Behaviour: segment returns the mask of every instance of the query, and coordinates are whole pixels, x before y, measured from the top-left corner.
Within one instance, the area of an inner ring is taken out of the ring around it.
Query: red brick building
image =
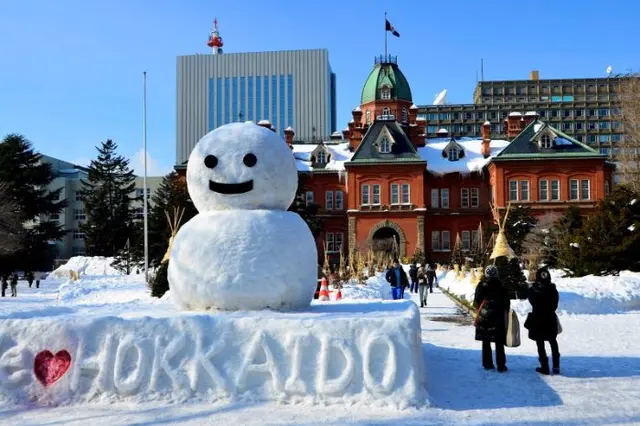
[[[409,257],[417,250],[421,250],[433,261],[449,260],[457,234],[461,236],[463,249],[471,248],[481,222],[485,227],[491,220],[490,203],[505,209],[508,203],[529,205],[536,215],[552,210],[561,211],[573,204],[588,211],[607,194],[612,184],[612,168],[605,156],[539,120],[535,112],[512,112],[505,120],[509,140],[491,140],[490,123],[486,122],[479,137],[456,139],[448,136],[447,129],[441,129],[437,139],[424,139],[426,121],[417,116],[418,108],[413,102],[409,84],[399,68],[395,56],[376,57],[373,69],[364,85],[359,106],[352,111],[353,118],[342,132],[333,134],[331,140],[312,143],[294,142],[294,129],[286,129],[285,137],[295,156],[299,172],[309,174],[305,200],[319,205],[325,228],[317,240],[319,254],[326,248],[335,261],[340,251],[367,250],[372,243],[397,238],[401,255]]]

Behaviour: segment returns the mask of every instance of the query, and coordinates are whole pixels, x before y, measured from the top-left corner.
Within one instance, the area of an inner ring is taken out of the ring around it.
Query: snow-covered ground
[[[562,367],[561,376],[540,376],[534,372],[537,362],[535,343],[527,339],[524,332],[521,347],[507,349],[509,372],[502,374],[484,371],[480,364],[480,344],[473,339],[474,328],[454,320],[461,318],[452,301],[436,289],[429,297],[427,309],[421,309],[423,351],[427,392],[432,408],[402,410],[376,405],[365,407],[343,405],[309,405],[303,401],[291,403],[260,402],[256,401],[170,404],[162,402],[136,404],[120,403],[95,403],[56,407],[29,405],[0,404],[0,424],[15,425],[57,424],[72,425],[168,424],[327,425],[359,424],[364,425],[540,425],[545,424],[572,425],[640,424],[640,335],[637,331],[640,315],[633,304],[638,296],[637,277],[624,273],[619,279],[601,277],[573,280],[554,277],[565,303],[561,319],[564,331],[559,337]],[[71,286],[84,284],[87,289],[62,289],[57,304],[59,281],[45,280],[39,289],[28,289],[24,281],[19,284],[19,297],[0,299],[0,320],[29,318],[46,315],[109,313],[133,317],[166,315],[170,300],[146,300],[146,285],[137,277],[85,277]],[[380,290],[354,285],[351,290],[343,289],[344,297],[361,295],[360,303],[371,301]],[[0,381],[7,378],[6,357],[0,353]],[[313,306],[339,306],[336,302],[317,303]],[[579,308],[588,303],[590,308]]]

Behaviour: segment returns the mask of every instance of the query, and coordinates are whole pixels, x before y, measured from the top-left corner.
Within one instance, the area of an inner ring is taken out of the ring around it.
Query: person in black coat
[[[390,284],[392,288],[392,295],[394,300],[403,298],[404,288],[408,287],[408,279],[406,273],[400,264],[398,259],[394,259],[392,267],[387,271],[386,275],[386,279]]]
[[[413,293],[417,293],[418,291],[418,280],[417,276],[418,272],[418,268],[416,264],[412,263],[410,266],[409,272],[409,276],[411,280],[410,288],[410,292]]]
[[[510,306],[510,301],[508,292],[503,286],[499,278],[497,266],[491,265],[485,269],[485,279],[477,285],[475,293],[474,306],[477,310],[475,339],[482,342],[482,364],[485,369],[489,370],[494,368],[490,342],[494,342],[495,346],[497,370],[501,372],[507,372],[505,349],[507,322],[507,312]]]
[[[539,373],[548,375],[550,373],[547,354],[545,348],[545,340],[550,343],[552,353],[553,373],[560,374],[560,355],[557,341],[558,329],[558,319],[555,311],[558,307],[559,299],[559,294],[555,285],[551,282],[550,273],[546,268],[541,268],[536,273],[536,280],[529,290],[528,295],[528,299],[532,307],[532,311],[528,316],[523,326],[529,330],[529,339],[536,341],[538,351],[540,367],[535,369]]]

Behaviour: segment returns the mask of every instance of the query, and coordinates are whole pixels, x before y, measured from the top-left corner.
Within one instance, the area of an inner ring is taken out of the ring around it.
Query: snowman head
[[[283,139],[270,130],[252,123],[232,123],[220,127],[205,135],[197,144],[189,157],[187,169],[187,180],[188,190],[192,200],[199,212],[234,209],[258,209],[287,210],[294,200],[297,187],[297,167],[291,151]]]

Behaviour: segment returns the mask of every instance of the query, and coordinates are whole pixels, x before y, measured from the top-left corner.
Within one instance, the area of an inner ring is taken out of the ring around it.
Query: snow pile
[[[149,300],[149,289],[147,285],[144,281],[144,276],[119,276],[106,279],[98,277],[84,276],[78,281],[67,281],[59,286],[57,301],[59,305],[100,305],[126,303]]]
[[[445,274],[440,274],[438,277],[438,286],[458,297],[471,303],[473,302],[475,294],[475,285],[471,283],[471,277],[469,273],[462,279],[457,279],[455,271],[452,270]]]
[[[324,168],[326,170],[332,170],[341,171],[345,170],[344,163],[350,160],[354,153],[349,150],[349,142],[336,143],[328,142],[323,142],[323,144],[328,153],[329,161]],[[318,148],[319,144],[293,144],[293,152],[298,171],[313,171],[311,160],[312,153]]]
[[[352,300],[392,300],[391,286],[385,279],[384,273],[378,273],[373,277],[368,278],[365,284],[354,284],[350,283],[343,285],[342,292],[343,299]],[[404,298],[408,300],[410,297],[408,290],[406,290]]]
[[[418,153],[423,160],[427,161],[427,170],[432,173],[438,175],[457,172],[464,173],[477,172],[482,170],[482,168],[488,164],[491,158],[499,154],[503,149],[509,145],[509,141],[501,140],[491,140],[490,145],[490,156],[485,159],[482,153],[482,139],[463,137],[455,140],[464,150],[464,156],[456,161],[451,161],[447,158],[443,157],[442,153],[446,146],[451,142],[450,138],[445,138],[427,139],[425,147],[418,148]]]
[[[111,266],[114,259],[113,257],[107,257],[97,256],[93,257],[81,256],[77,256],[69,259],[67,263],[59,267],[49,275],[50,279],[68,279],[70,271],[74,271],[78,273],[78,275],[97,276],[101,276],[124,275],[119,271]]]

